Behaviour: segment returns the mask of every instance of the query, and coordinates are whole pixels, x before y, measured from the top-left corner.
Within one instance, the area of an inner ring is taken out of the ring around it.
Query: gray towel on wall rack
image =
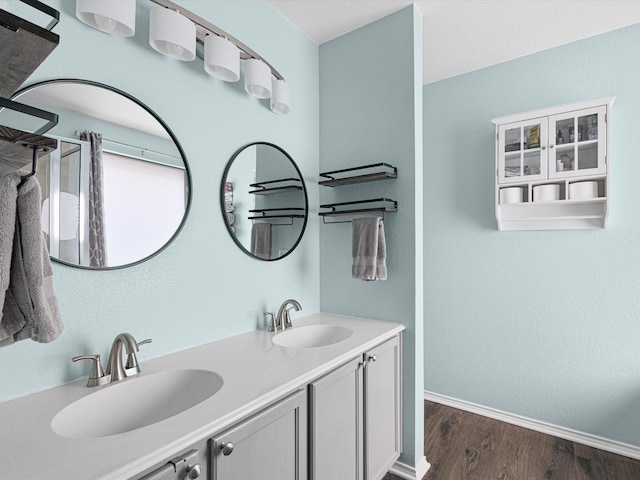
[[[15,325],[19,323],[23,326],[11,335],[0,337],[0,346],[9,345],[17,341],[29,338],[40,343],[47,343],[53,341],[61,334],[63,327],[57,300],[53,291],[51,263],[42,231],[40,211],[41,205],[40,187],[36,177],[32,176],[25,179],[17,189],[15,224],[11,253],[10,280],[6,290],[3,304],[2,325]]]
[[[252,225],[251,238],[251,253],[258,257],[266,260],[271,259],[272,233],[272,225],[269,223],[255,223]]]
[[[21,175],[17,173],[11,173],[0,177],[0,306],[4,306],[6,294],[9,287],[10,281],[11,263],[16,222],[17,204],[17,187],[21,180]],[[24,319],[18,316],[4,314],[4,307],[0,312],[0,341],[7,338],[12,338],[14,334],[20,331],[26,323]]]
[[[353,219],[352,224],[352,255],[353,259],[352,272],[352,278],[367,281],[383,280],[387,280],[386,257],[386,244],[384,232],[384,225],[381,217],[371,217]]]

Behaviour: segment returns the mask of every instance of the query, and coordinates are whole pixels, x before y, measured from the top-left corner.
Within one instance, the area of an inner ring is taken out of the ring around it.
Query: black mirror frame
[[[165,129],[174,143],[184,163],[188,183],[187,202],[182,220],[174,233],[166,242],[163,246],[148,256],[134,262],[122,265],[103,267],[94,267],[78,265],[58,259],[54,257],[49,257],[55,262],[77,268],[93,271],[100,271],[115,270],[134,266],[149,260],[164,251],[177,237],[185,225],[191,209],[193,185],[191,171],[184,151],[180,143],[175,135],[161,117],[145,104],[131,95],[115,87],[91,80],[71,78],[59,78],[38,82],[22,88],[17,91],[12,95],[12,99],[19,97],[20,95],[37,87],[49,84],[73,82],[103,88],[113,92],[119,94],[132,101],[145,110]]]
[[[247,144],[240,148],[235,152],[227,163],[221,179],[219,200],[220,198],[220,205],[223,221],[231,238],[238,247],[246,254],[254,259],[268,262],[280,260],[286,257],[294,251],[301,241],[305,232],[308,219],[309,206],[308,197],[306,186],[303,176],[298,166],[291,156],[282,148],[272,143],[259,141]],[[225,207],[225,186],[228,173],[236,158],[246,149],[258,145],[263,145],[273,147],[279,151],[289,160],[296,171],[301,181],[305,205],[305,215],[300,233],[296,241],[288,251],[283,255],[276,258],[265,259],[252,254],[237,238],[232,230],[232,226],[228,223]]]

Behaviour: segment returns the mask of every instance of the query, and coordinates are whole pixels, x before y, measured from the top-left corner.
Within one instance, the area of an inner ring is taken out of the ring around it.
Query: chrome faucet
[[[122,347],[125,346],[125,351],[130,359],[133,355],[135,359],[135,352],[139,351],[137,343],[132,335],[125,333],[121,333],[114,338],[109,357],[107,371],[106,373],[112,375],[110,380],[112,383],[124,379],[127,375],[123,362],[122,353]],[[133,373],[139,373],[139,366],[137,372]],[[137,359],[135,363],[137,364]]]
[[[110,353],[106,372],[103,371],[100,359],[100,355],[91,355],[77,356],[72,358],[73,362],[86,359],[92,361],[92,367],[87,384],[88,387],[98,386],[119,381],[127,377],[140,373],[140,369],[138,363],[135,353],[139,351],[139,346],[147,343],[151,343],[152,339],[147,339],[137,343],[132,335],[127,333],[120,333],[113,341]],[[127,357],[126,363],[123,366],[122,348],[124,344]]]
[[[279,327],[283,331],[292,326],[289,310],[294,309],[299,312],[302,308],[298,301],[293,299],[289,299],[284,301],[280,307],[276,316],[274,320],[274,330],[278,330]]]

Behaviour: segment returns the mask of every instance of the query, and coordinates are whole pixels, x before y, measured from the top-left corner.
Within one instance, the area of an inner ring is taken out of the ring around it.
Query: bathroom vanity
[[[8,478],[102,480],[234,479],[325,480],[345,477],[361,480],[379,480],[399,457],[401,449],[401,324],[326,314],[316,314],[293,320],[293,328],[283,332],[256,331],[145,361],[141,358],[141,374],[117,383],[93,388],[86,387],[86,379],[0,404],[1,433],[0,448],[4,473]],[[138,402],[142,407],[139,414],[118,418],[118,408],[100,407],[103,396],[111,406],[120,402],[134,410]],[[144,412],[167,408],[186,408],[159,421],[140,419]],[[168,403],[160,392],[171,391],[173,381],[178,393]],[[157,396],[155,404],[147,396]],[[143,421],[142,426],[127,422]]]

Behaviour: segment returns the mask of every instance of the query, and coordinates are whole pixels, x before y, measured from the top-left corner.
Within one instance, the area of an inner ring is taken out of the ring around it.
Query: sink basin
[[[52,421],[51,428],[58,435],[68,438],[95,438],[124,433],[151,425],[190,409],[215,394],[223,385],[223,378],[216,373],[208,370],[186,369],[139,376],[106,386],[97,391],[70,404],[59,412]]]
[[[277,345],[290,348],[312,348],[330,345],[345,340],[353,334],[352,330],[341,326],[333,325],[307,325],[309,326],[295,327],[277,334],[273,337],[272,341]]]

